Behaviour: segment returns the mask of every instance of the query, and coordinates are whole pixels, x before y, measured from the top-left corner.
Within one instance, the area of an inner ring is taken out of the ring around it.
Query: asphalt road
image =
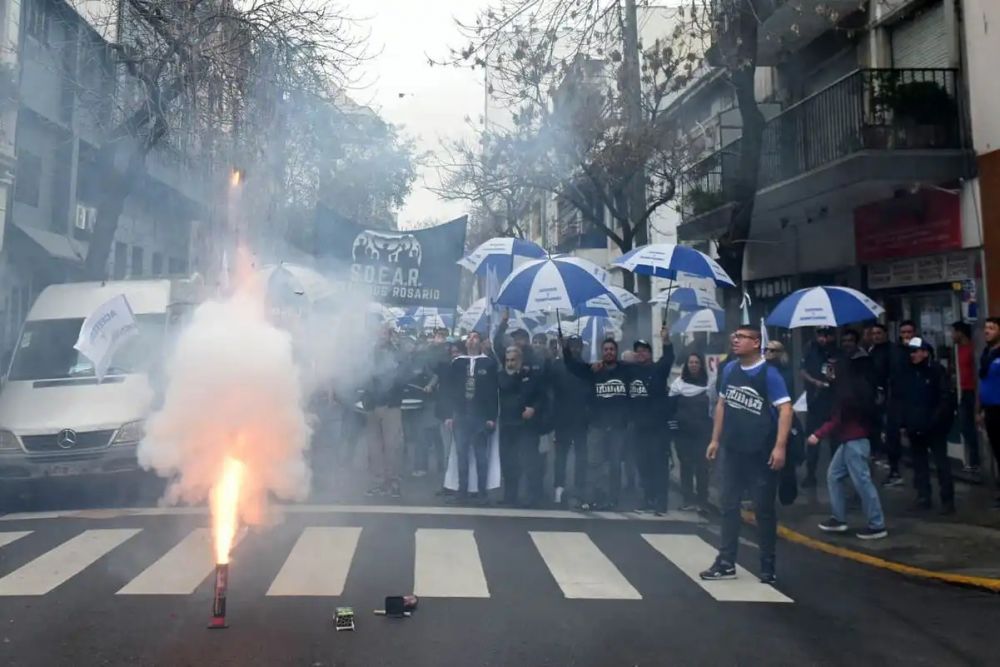
[[[0,525],[0,665],[397,665],[411,667],[451,665],[615,665],[796,664],[962,665],[995,663],[998,598],[987,594],[918,582],[781,543],[777,589],[759,584],[749,571],[738,581],[702,585],[687,574],[707,564],[715,537],[710,527],[679,514],[659,521],[612,514],[605,518],[575,518],[583,515],[524,511],[511,516],[479,515],[478,510],[316,506],[296,509],[271,526],[247,532],[234,552],[228,603],[228,630],[207,631],[213,581],[203,513],[130,513],[117,510],[5,516]],[[374,617],[386,594],[420,593],[420,607],[410,619]],[[335,606],[353,606],[358,623],[355,632],[334,632],[331,619]],[[739,561],[756,572],[756,550],[745,547]]]

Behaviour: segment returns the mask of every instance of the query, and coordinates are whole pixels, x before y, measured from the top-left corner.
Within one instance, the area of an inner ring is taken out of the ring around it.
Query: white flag
[[[769,343],[769,337],[767,327],[765,323],[765,318],[762,317],[760,321],[761,341],[761,355],[765,354],[767,347]]]
[[[125,341],[138,334],[138,326],[131,309],[124,295],[120,295],[104,303],[84,320],[79,336],[74,348],[91,361],[98,381],[102,380],[116,352]]]

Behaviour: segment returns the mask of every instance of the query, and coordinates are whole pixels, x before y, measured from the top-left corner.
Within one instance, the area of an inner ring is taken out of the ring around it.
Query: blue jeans
[[[870,443],[868,439],[858,439],[844,442],[835,452],[829,466],[827,477],[828,489],[833,517],[842,522],[846,522],[846,501],[841,482],[849,476],[853,485],[861,498],[863,509],[866,515],[868,527],[881,529],[886,526],[879,496],[871,477],[869,465],[870,455]]]

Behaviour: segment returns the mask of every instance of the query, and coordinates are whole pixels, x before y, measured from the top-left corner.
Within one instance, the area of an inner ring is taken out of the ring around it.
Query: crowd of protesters
[[[535,507],[553,504],[588,510],[620,509],[625,484],[637,487],[640,511],[668,512],[668,470],[676,463],[682,496],[673,509],[702,512],[709,504],[709,466],[716,466],[723,545],[715,564],[701,575],[709,580],[733,575],[743,502],[752,501],[760,536],[762,580],[774,581],[775,497],[791,503],[799,488],[816,487],[826,448],[830,457],[825,473],[831,516],[818,527],[827,532],[847,532],[849,506],[858,502],[866,523],[854,533],[861,539],[880,539],[889,533],[879,488],[901,486],[903,444],[908,445],[917,512],[933,507],[932,466],[937,480],[937,508],[945,515],[956,512],[954,477],[946,443],[955,419],[966,451],[965,472],[975,477],[981,468],[980,427],[985,429],[995,457],[1000,455],[1000,320],[991,317],[984,324],[985,347],[977,357],[969,324],[954,323],[952,359],[935,359],[935,349],[910,320],[898,324],[898,341],[890,342],[886,327],[876,323],[861,330],[817,328],[799,366],[799,380],[805,391],[804,419],[793,414],[793,366],[781,341],[766,341],[759,330],[742,326],[730,336],[730,358],[711,381],[705,357],[695,352],[676,358],[667,328],[662,331],[662,356],[654,360],[652,344],[639,339],[623,354],[613,337],[601,341],[593,362],[580,336],[552,339],[509,326],[505,315],[491,341],[474,332],[459,340],[443,328],[423,340],[395,336],[386,328],[376,347],[372,373],[350,413],[345,440],[362,438],[367,445],[371,496],[402,497],[405,450],[409,450],[415,478],[446,469],[450,455],[457,460],[457,483],[440,492],[456,502],[486,504],[490,498],[491,443],[497,439],[502,483],[500,504]],[[551,471],[552,489],[544,488]]]

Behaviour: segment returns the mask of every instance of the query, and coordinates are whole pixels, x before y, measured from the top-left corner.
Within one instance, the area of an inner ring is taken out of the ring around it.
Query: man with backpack
[[[753,327],[740,327],[731,336],[731,349],[734,359],[723,368],[711,439],[705,456],[711,461],[720,458],[722,491],[721,503],[722,529],[720,549],[714,563],[699,575],[704,581],[736,578],[736,561],[741,523],[740,506],[744,491],[749,491],[754,503],[761,561],[760,581],[768,585],[776,582],[776,549],[777,521],[775,503],[778,473],[785,465],[787,443],[793,417],[790,396],[779,371],[761,357],[761,332]]]

